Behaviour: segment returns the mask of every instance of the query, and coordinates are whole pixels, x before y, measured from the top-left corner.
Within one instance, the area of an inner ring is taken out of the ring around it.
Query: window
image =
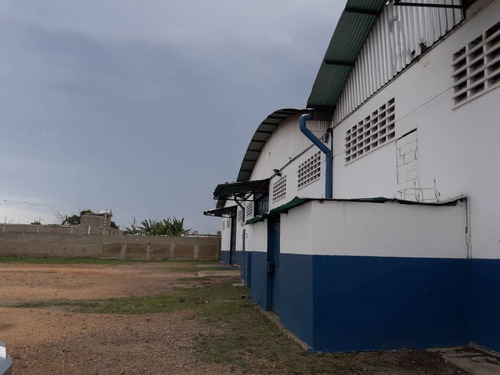
[[[298,167],[298,190],[306,186],[319,179],[321,175],[321,152],[319,151],[300,164]]]
[[[272,191],[273,197],[273,203],[279,200],[284,198],[286,195],[286,174],[285,176],[281,176],[278,180],[273,183],[273,187]]]
[[[456,107],[494,88],[499,86],[500,80],[500,21],[483,34],[477,37],[459,50],[453,56],[453,69],[454,91],[453,100]]]
[[[269,195],[267,194],[255,194],[254,197],[254,215],[257,216],[263,215],[267,213],[268,212],[269,202]]]
[[[388,142],[395,138],[395,99],[393,98],[361,121],[346,132],[345,142],[346,152],[345,160],[346,164],[353,161],[362,156]]]
[[[244,215],[243,211],[239,206],[237,214],[237,218],[239,223],[243,224],[244,220]]]
[[[253,217],[253,206],[254,208],[253,202],[248,202],[246,205],[246,218],[248,219]]]

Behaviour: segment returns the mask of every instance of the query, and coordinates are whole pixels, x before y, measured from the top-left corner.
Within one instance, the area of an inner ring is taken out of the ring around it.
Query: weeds
[[[114,265],[128,265],[136,263],[163,263],[172,264],[172,268],[166,267],[170,270],[174,271],[176,270],[190,272],[195,272],[203,270],[212,270],[222,266],[217,261],[180,261],[176,260],[172,261],[168,260],[163,260],[153,261],[129,259],[108,259],[86,258],[72,258],[56,257],[58,258],[44,257],[37,258],[31,257],[21,257],[5,256],[0,258],[0,263],[13,263],[36,264],[62,265],[75,264],[91,264]],[[193,265],[193,267],[178,267],[178,264],[183,264]]]

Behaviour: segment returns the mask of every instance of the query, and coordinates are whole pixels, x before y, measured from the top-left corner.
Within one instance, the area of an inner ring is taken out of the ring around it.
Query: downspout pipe
[[[312,114],[304,114],[300,116],[299,125],[301,132],[316,146],[325,154],[326,158],[326,169],[325,192],[325,198],[330,199],[332,198],[332,185],[333,163],[333,155],[332,151],[328,147],[324,145],[322,141],[313,134],[306,126],[306,121],[312,119]]]

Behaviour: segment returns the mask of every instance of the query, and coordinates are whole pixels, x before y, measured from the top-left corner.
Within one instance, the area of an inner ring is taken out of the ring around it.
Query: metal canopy
[[[369,34],[372,27],[383,8],[387,0],[348,0],[345,9],[341,15],[319,70],[307,103],[307,108],[314,108],[319,106],[330,107],[334,107],[338,101],[350,73],[356,61],[358,55]]]
[[[274,131],[281,123],[285,119],[299,112],[299,109],[285,108],[286,109],[281,109],[274,112],[269,115],[264,119],[255,132],[250,142],[244,157],[237,177],[237,181],[248,181],[251,177],[255,164],[266,142]]]
[[[219,184],[215,189],[214,194],[213,192],[214,199],[227,199],[233,196],[242,196],[253,193],[268,193],[269,185],[269,179],[260,180],[244,181],[229,183]]]
[[[218,209],[208,210],[207,210],[202,213],[206,216],[219,217],[223,217],[230,218],[236,216],[237,206],[229,206],[231,207],[216,208]]]

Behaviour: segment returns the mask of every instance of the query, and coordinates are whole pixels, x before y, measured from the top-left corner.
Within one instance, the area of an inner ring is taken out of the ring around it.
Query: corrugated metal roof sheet
[[[215,199],[227,199],[228,197],[235,196],[244,195],[257,192],[260,193],[267,193],[269,186],[269,179],[262,180],[257,180],[236,182],[220,184],[215,188],[213,195]]]
[[[369,34],[372,27],[383,8],[387,0],[348,0],[336,27],[314,83],[312,90],[307,103],[307,107],[317,107],[322,106],[333,107],[337,102],[358,55]]]
[[[248,181],[250,178],[257,160],[266,142],[274,131],[280,124],[284,120],[300,111],[299,109],[285,108],[276,111],[267,116],[262,122],[257,129],[249,144],[240,168],[237,179],[238,182],[243,181]]]

